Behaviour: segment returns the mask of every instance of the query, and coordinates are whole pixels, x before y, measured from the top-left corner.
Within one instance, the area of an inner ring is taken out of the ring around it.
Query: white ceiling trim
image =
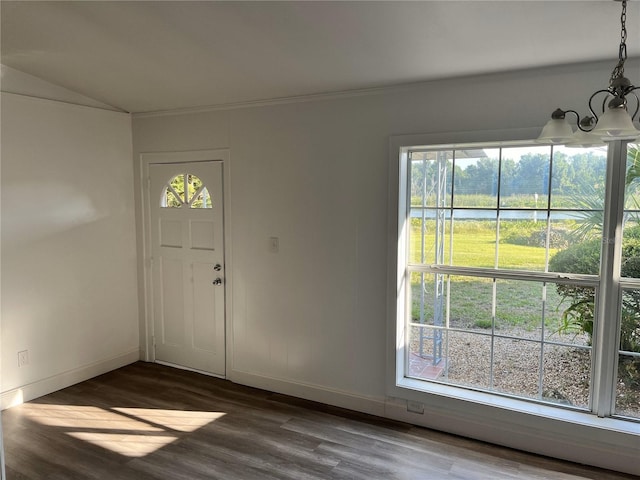
[[[133,118],[143,118],[184,114],[251,108],[298,103],[303,103],[354,97],[377,95],[383,94],[391,92],[404,91],[417,88],[422,88],[426,84],[433,83],[433,81],[426,81],[424,82],[418,82],[381,87],[349,90],[337,92],[332,92],[284,97],[269,99],[205,106],[180,108],[146,112],[140,112],[132,113]]]
[[[372,88],[355,89],[342,91],[283,97],[243,102],[226,103],[222,104],[180,108],[143,112],[131,112],[132,118],[147,118],[223,111],[291,104],[380,95],[415,91],[444,82],[457,82],[483,78],[502,77],[506,75],[523,75],[542,70],[548,71],[573,70],[577,67],[607,69],[616,63],[612,60],[599,60],[601,61],[582,62],[544,67],[540,67],[514,70],[507,72],[493,72],[473,75],[434,79],[417,82],[404,83]],[[640,56],[628,58],[628,67],[640,62]],[[603,87],[606,86],[607,78],[603,77]]]

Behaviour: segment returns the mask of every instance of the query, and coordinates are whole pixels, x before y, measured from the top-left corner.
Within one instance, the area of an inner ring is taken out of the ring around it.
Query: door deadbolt
[[[221,265],[219,264],[217,264],[213,267],[215,271],[220,271],[221,269]]]

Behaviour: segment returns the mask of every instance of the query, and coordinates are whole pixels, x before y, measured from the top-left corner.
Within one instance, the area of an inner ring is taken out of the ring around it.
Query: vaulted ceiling
[[[469,75],[609,59],[613,66],[618,55],[620,3],[613,1],[506,1],[332,2],[297,1],[285,2],[95,1],[55,2],[1,1],[1,64],[126,111],[141,112],[230,104],[377,87]],[[628,10],[629,56],[640,56],[640,2],[630,2]]]

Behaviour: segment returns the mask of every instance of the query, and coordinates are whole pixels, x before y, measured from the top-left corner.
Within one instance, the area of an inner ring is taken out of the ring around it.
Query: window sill
[[[569,408],[565,408],[560,405],[547,405],[486,392],[475,391],[457,387],[408,378],[404,378],[398,382],[393,392],[393,396],[419,402],[428,403],[433,401],[433,395],[448,400],[456,400],[467,404],[465,411],[469,409],[469,403],[489,408],[505,410],[562,422],[567,422],[579,425],[598,428],[636,435],[640,435],[640,422],[631,421],[614,418],[600,418],[587,411]]]

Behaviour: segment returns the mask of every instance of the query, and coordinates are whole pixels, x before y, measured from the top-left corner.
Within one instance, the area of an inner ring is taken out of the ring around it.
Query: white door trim
[[[152,344],[154,336],[152,276],[151,265],[151,225],[149,185],[150,174],[149,169],[149,164],[185,163],[203,161],[218,161],[223,163],[223,203],[225,278],[225,378],[233,370],[232,355],[233,340],[232,335],[233,330],[231,322],[232,316],[232,251],[229,225],[231,216],[230,199],[230,149],[213,149],[209,150],[141,153],[139,165],[142,219],[142,241],[143,267],[142,276],[144,295],[142,300],[143,310],[143,341],[145,354],[143,360],[155,362],[155,352]]]

